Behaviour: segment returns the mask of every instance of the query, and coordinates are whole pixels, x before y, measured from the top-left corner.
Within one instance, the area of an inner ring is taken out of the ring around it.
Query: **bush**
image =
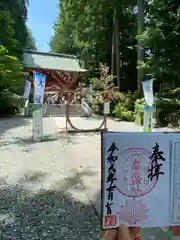
[[[162,125],[165,126],[170,124],[174,126],[176,126],[179,119],[180,111],[180,100],[176,99],[178,98],[173,98],[171,99],[160,96],[155,98],[155,103],[156,111],[160,112],[159,113],[158,119],[156,119],[158,125]],[[135,109],[134,113],[135,117],[135,121],[140,124],[144,123],[143,122],[144,112],[144,108],[145,102],[144,98],[140,98],[142,99],[137,99],[135,103]]]
[[[175,110],[180,109],[180,100],[179,100],[175,98],[172,99],[159,97],[160,98],[156,98],[156,108],[159,108],[164,110],[168,112],[173,112]]]
[[[118,118],[119,113],[117,113],[115,112],[117,111],[119,112],[119,103],[124,110],[122,110],[126,112],[129,111],[134,112],[134,106],[135,100],[138,98],[136,97],[137,93],[136,92],[132,94],[130,92],[126,93],[122,93],[117,91],[109,91],[108,98],[107,100],[106,99],[104,96],[106,94],[102,91],[94,91],[93,93],[93,97],[92,108],[93,112],[97,113],[98,114],[103,114],[103,104],[105,100],[107,101],[109,101],[110,103],[110,115]]]
[[[118,103],[115,108],[113,112],[116,118],[118,118],[122,120],[130,121],[134,121],[134,115],[133,111],[128,110],[124,107],[123,107],[121,103]]]
[[[110,104],[110,115],[115,117],[124,119],[125,120],[132,121],[134,117],[133,113],[134,111],[134,104],[138,96],[137,92],[133,93],[133,94],[130,92],[126,93],[122,93],[117,91],[114,85],[114,76],[110,75],[109,74],[109,69],[101,64],[100,65],[99,69],[100,73],[100,77],[91,79],[91,83],[93,84],[93,96],[92,109],[94,113],[99,114],[103,114],[103,103],[107,100]]]
[[[160,125],[166,126],[170,124],[173,126],[177,126],[178,124],[180,109],[180,100],[179,100],[176,98],[168,99],[170,98],[163,98],[161,97],[156,99],[156,108],[160,110],[159,117],[158,115],[157,123]]]
[[[20,112],[21,108],[21,99],[18,98],[17,95],[15,95],[11,92],[10,91],[5,89],[6,90],[1,91],[0,94],[0,116],[11,116],[16,114]]]
[[[134,115],[133,111],[125,111],[124,110],[123,115],[124,120],[125,120],[129,122],[133,122],[135,118]]]
[[[92,109],[93,112],[97,114],[102,114],[101,110],[103,102],[102,95],[103,94],[99,91],[94,91],[93,94]]]
[[[134,114],[135,122],[141,125],[143,125],[144,113],[144,108],[145,102],[144,98],[140,99],[137,99],[135,103],[135,107]]]
[[[134,117],[135,101],[137,98],[137,92],[134,92],[133,94],[130,92],[126,93],[118,93],[117,96],[119,96],[118,102],[116,104],[113,111],[114,116],[123,120],[130,121],[134,121],[135,115]]]
[[[175,99],[180,99],[180,88],[175,88],[177,89],[170,90],[166,92],[161,94],[161,97],[172,99],[177,98]]]

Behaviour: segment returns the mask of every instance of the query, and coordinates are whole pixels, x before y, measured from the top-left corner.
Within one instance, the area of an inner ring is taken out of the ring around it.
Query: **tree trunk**
[[[111,74],[114,75],[115,75],[115,34],[114,23],[114,19],[113,17],[113,22],[112,29],[113,27],[112,32],[112,45],[111,60]]]
[[[115,33],[115,41],[116,57],[116,69],[117,85],[119,92],[120,90],[120,58],[119,43],[119,30],[118,17],[116,7],[114,9],[114,17]]]
[[[138,8],[138,35],[143,33],[144,29],[144,0],[137,0]],[[144,76],[144,72],[143,69],[139,68],[141,69],[138,68],[138,74],[137,89],[140,94],[142,91],[142,81]],[[141,41],[142,40],[138,40],[138,61],[144,61],[144,50],[143,45]]]

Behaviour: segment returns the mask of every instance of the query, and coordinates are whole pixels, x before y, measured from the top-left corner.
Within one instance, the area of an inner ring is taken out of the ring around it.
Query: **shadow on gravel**
[[[103,234],[100,229],[100,221],[96,214],[92,205],[78,201],[72,191],[79,192],[85,191],[80,179],[80,175],[76,173],[74,176],[64,179],[48,190],[39,187],[39,190],[34,191],[29,188],[30,185],[42,184],[47,177],[47,173],[39,172],[30,172],[16,184],[12,185],[8,184],[5,179],[0,178],[0,223],[1,227],[0,235],[0,239],[7,240],[11,239],[16,240],[22,239],[29,240],[50,240],[48,239],[57,240],[101,240]],[[149,229],[142,229],[142,236],[146,239],[168,240],[169,239],[167,234],[162,232],[159,228],[151,228]],[[100,194],[99,192],[94,202],[94,203],[100,206]],[[80,174],[83,175],[88,174],[88,171]]]
[[[32,136],[25,138],[24,136],[23,138],[19,137],[14,138],[14,144],[17,144],[21,146],[22,144],[22,146],[31,144],[35,144],[43,142],[53,142],[59,140],[60,136],[59,138],[59,134],[51,134],[47,135],[48,134],[44,135],[42,141],[33,141],[33,137]]]
[[[77,175],[64,179],[57,186],[57,184],[49,190],[39,188],[39,190],[33,191],[28,190],[27,179],[30,184],[35,185],[43,182],[46,177],[46,173],[36,172],[33,177],[31,172],[29,179],[27,176],[23,179],[21,179],[19,183],[15,185],[8,185],[4,179],[0,179],[0,222],[1,226],[0,239],[6,240],[10,239],[41,240],[50,240],[48,239],[57,240],[72,240],[70,239],[79,240],[97,240],[101,239],[100,223],[92,205],[77,200],[72,192],[73,188],[76,191],[83,192],[83,187]]]
[[[27,147],[31,147],[31,146],[43,143],[49,142],[53,142],[57,141],[61,142],[65,144],[70,144],[74,145],[79,144],[79,141],[76,141],[79,139],[75,138],[71,133],[71,135],[66,133],[54,133],[50,134],[44,134],[43,137],[42,141],[33,141],[33,137],[32,136],[26,137],[13,137],[9,140],[10,139],[6,140],[2,139],[0,141],[1,146],[6,146],[8,147],[13,144],[26,149]]]
[[[25,152],[29,152],[34,150],[35,146],[39,146],[41,144],[51,142],[55,142],[60,140],[61,138],[59,133],[55,134],[54,133],[50,134],[45,134],[42,141],[36,141],[38,142],[33,141],[33,137],[32,136],[26,137],[12,137],[12,138],[7,140],[2,138],[0,141],[0,145],[4,147],[2,148],[8,148],[12,145],[16,145],[20,148],[18,149]]]
[[[70,132],[72,133],[62,132],[60,134],[60,140],[65,142],[68,146],[68,144],[76,145],[80,144],[80,143],[82,140],[83,139],[87,141],[89,139],[87,138],[92,138],[96,136],[96,137],[101,135],[99,134],[101,133],[96,133],[94,132],[90,133]]]
[[[27,126],[29,123],[30,118],[20,117],[13,117],[11,118],[0,118],[0,135],[4,134],[7,131],[14,128],[22,126]]]

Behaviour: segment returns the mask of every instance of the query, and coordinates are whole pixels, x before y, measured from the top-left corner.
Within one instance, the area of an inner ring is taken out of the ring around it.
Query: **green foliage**
[[[118,20],[120,32],[118,36],[120,41],[121,69],[121,77],[128,77],[136,81],[136,41],[135,39],[137,27],[135,14],[133,14],[133,10],[136,3],[131,1],[125,1],[123,0],[114,2],[113,4],[107,0],[94,0],[88,1],[76,0],[78,1],[59,0],[59,12],[54,29],[54,35],[51,40],[50,45],[52,52],[75,54],[79,55],[81,59],[84,63],[84,67],[90,70],[94,69],[99,65],[99,61],[111,67],[112,36],[113,28],[113,18],[114,8],[118,8]]]
[[[21,94],[22,92],[23,87],[24,83],[24,78],[25,76],[23,72],[23,68],[22,65],[19,60],[15,57],[8,55],[8,51],[2,46],[0,46],[0,115],[6,115],[4,114],[12,115],[17,113],[20,109],[20,101],[14,93],[18,93]]]
[[[139,99],[138,98],[135,102],[135,106],[134,113],[135,122],[141,125],[143,124],[144,113],[145,99],[143,98]]]
[[[32,32],[28,27],[28,33],[27,40],[25,48],[31,50],[37,51],[36,41],[35,40],[32,34]]]
[[[9,51],[10,55],[15,56],[19,58],[22,58],[22,53],[25,48],[29,49],[36,50],[36,45],[30,29],[28,29],[26,24],[27,18],[27,13],[28,1],[26,0],[1,0],[0,5],[0,27],[1,25],[0,32],[0,45],[4,46]]]
[[[168,126],[166,125],[171,125],[175,126],[177,125],[180,118],[180,100],[176,99],[177,98],[172,98],[172,99],[160,97],[161,98],[156,99],[156,108],[160,109],[160,111],[158,119],[158,124]]]
[[[22,63],[22,53],[25,48],[31,48],[35,49],[35,43],[32,36],[30,30],[26,27],[28,0],[1,0],[0,3],[0,66],[0,115],[10,114],[8,115],[16,114],[20,109],[20,100],[17,96],[17,94],[22,95],[24,84],[25,74],[22,72],[24,71]]]
[[[54,27],[54,35],[51,40],[50,46],[52,51],[79,55],[84,63],[84,67],[91,70],[96,68],[99,62],[105,63],[109,66],[113,66],[112,57],[113,14],[115,9],[118,11],[118,21],[119,29],[118,38],[120,45],[119,49],[120,63],[120,70],[122,91],[126,91],[129,89],[132,91],[136,90],[137,46],[137,39],[141,40],[141,42],[146,50],[144,62],[138,62],[138,67],[143,68],[145,74],[152,74],[156,79],[155,85],[158,92],[160,83],[168,82],[169,83],[174,82],[179,88],[180,78],[180,70],[179,66],[180,52],[176,49],[180,49],[180,11],[179,2],[176,0],[165,1],[161,0],[145,1],[145,30],[141,35],[137,36],[137,18],[134,9],[138,1],[127,1],[121,0],[112,2],[107,0],[96,0],[86,1],[78,0],[74,1],[70,0],[59,0],[59,12],[56,23]],[[96,74],[92,70],[93,78]]]
[[[109,73],[109,67],[100,63],[99,66],[99,76],[100,74],[99,78],[97,77],[91,79],[90,81],[93,85],[93,89],[96,90],[100,90],[104,92],[104,94],[108,95],[109,96],[110,91],[114,90],[115,85],[114,84],[114,76],[110,74]]]
[[[172,90],[170,90],[166,92],[161,94],[162,97],[167,98],[174,99],[175,98],[180,99],[180,87],[176,88]]]
[[[170,98],[172,99],[160,97],[156,99],[156,107],[167,111],[168,113],[168,111],[172,111],[176,109],[180,106],[180,100],[179,100],[175,98]]]
[[[0,116],[11,116],[16,114],[20,112],[21,107],[21,103],[20,98],[19,98],[7,89],[0,91]]]
[[[138,96],[136,91],[133,95],[131,92],[126,93],[122,93],[115,90],[113,81],[114,77],[113,76],[108,74],[108,68],[105,66],[101,64],[99,69],[100,73],[100,77],[91,79],[91,83],[93,84],[93,99],[92,108],[93,112],[97,113],[98,114],[102,114],[103,112],[103,105],[105,101],[111,102],[110,103],[110,109],[111,115],[123,120],[132,121],[134,120],[134,103]]]
[[[24,79],[25,75],[23,72],[23,67],[19,60],[15,57],[8,55],[8,51],[2,46],[0,46],[0,91],[3,91],[4,89],[8,89],[12,92],[17,93],[22,93],[22,89],[24,84]]]
[[[116,118],[118,118],[122,120],[130,121],[134,121],[134,115],[133,111],[127,110],[127,108],[122,105],[124,104],[119,103],[115,106],[115,110],[114,108],[113,114],[114,114]]]
[[[20,1],[18,0],[2,0],[0,6],[0,22],[1,28],[0,30],[2,34],[0,34],[1,38],[0,39],[0,45],[1,45],[5,46],[11,55],[14,55],[20,57],[22,53],[22,51],[26,46],[27,42],[28,32],[26,24],[27,16],[27,1],[25,0]]]
[[[180,69],[179,65],[180,53],[177,49],[180,49],[180,9],[178,0],[162,1],[164,0],[145,1],[145,27],[144,31],[141,35],[137,36],[137,19],[134,9],[138,1],[126,1],[122,0],[111,2],[106,0],[88,1],[76,0],[78,1],[66,0],[59,0],[59,13],[54,30],[54,35],[50,44],[52,51],[79,55],[85,67],[91,70],[92,76],[91,81],[93,85],[94,97],[92,106],[95,112],[100,113],[103,109],[103,102],[106,100],[111,103],[111,111],[117,116],[122,116],[124,112],[131,111],[135,111],[135,116],[139,116],[143,120],[143,109],[144,99],[135,100],[140,96],[135,96],[133,100],[133,94],[119,93],[115,90],[116,81],[115,77],[110,74],[112,68],[107,68],[104,76],[100,69],[100,73],[95,71],[100,62],[109,67],[113,65],[112,58],[113,36],[113,15],[115,8],[118,12],[118,21],[119,27],[118,38],[120,45],[119,50],[120,62],[120,69],[122,92],[126,92],[130,89],[133,93],[136,89],[136,68],[144,68],[144,73],[155,77],[155,91],[159,92],[160,83],[167,83],[171,86],[179,87],[180,81]],[[159,96],[156,100],[156,107],[162,108],[167,113],[174,111],[178,112],[179,107],[180,89],[175,89]],[[137,40],[140,40],[145,50],[145,61],[137,63]]]
[[[109,68],[106,66],[102,64],[100,64],[99,67],[99,71],[100,77],[98,78],[93,78],[89,81],[93,84],[93,97],[92,108],[95,113],[103,113],[103,105],[104,101],[108,101],[111,103],[111,107],[112,109],[112,104],[114,104],[114,97],[116,94],[115,90],[114,89],[114,85],[113,81],[114,77],[107,72],[109,72]]]
[[[134,104],[138,96],[137,92],[134,92],[133,94],[130,92],[126,93],[117,93],[116,96],[116,103],[114,108],[113,113],[116,118],[119,118],[123,120],[130,121],[134,121],[134,108],[135,108]]]
[[[163,96],[159,96],[155,98],[155,107],[159,114],[158,118],[156,120],[158,125],[167,125],[172,124],[170,125],[176,126],[178,122],[180,114],[180,100],[175,97],[174,98],[166,98]],[[143,98],[139,99],[137,99],[135,103],[135,112],[134,110],[135,121],[142,124],[143,123],[144,109],[145,103],[145,99]],[[174,96],[176,96],[176,92],[177,94],[179,90],[178,89],[175,91],[171,91],[167,94],[174,94]]]
[[[12,18],[11,13],[10,11],[6,10],[0,10],[0,27],[1,25],[0,32],[0,37],[1,35],[0,41],[0,45],[5,46],[8,50],[9,51],[13,54],[17,54],[17,51],[16,51],[19,47],[19,43],[17,39],[15,37],[15,32],[13,27],[14,21]]]
[[[139,64],[145,71],[147,73],[153,74],[156,78],[157,82],[167,82],[172,83],[172,79],[178,87],[180,81],[179,66],[179,61],[180,55],[179,51],[176,50],[180,48],[180,26],[179,22],[180,18],[179,12],[180,14],[179,2],[176,0],[167,1],[157,0],[152,1],[147,1],[146,6],[147,20],[145,26],[145,30],[143,34],[139,38],[142,42],[145,48],[146,49],[150,50],[150,54],[146,54],[145,62]]]

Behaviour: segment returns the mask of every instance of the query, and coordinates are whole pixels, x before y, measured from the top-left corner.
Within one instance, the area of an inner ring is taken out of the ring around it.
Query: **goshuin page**
[[[171,188],[170,207],[170,225],[180,225],[180,140],[178,141],[173,141],[172,143],[172,147],[171,166],[171,174],[170,172],[171,180]]]

